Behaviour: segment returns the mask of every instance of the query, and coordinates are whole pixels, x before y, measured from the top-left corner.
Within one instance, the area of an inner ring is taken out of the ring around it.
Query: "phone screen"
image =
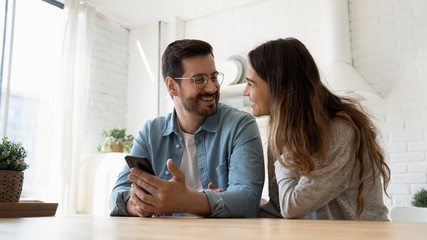
[[[136,156],[127,155],[126,157],[125,155],[125,159],[130,169],[131,168],[136,167],[150,174],[155,175],[155,174],[148,159],[142,157]]]

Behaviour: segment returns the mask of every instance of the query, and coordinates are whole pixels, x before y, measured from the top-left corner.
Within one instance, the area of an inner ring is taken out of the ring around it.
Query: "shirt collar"
[[[222,104],[218,102],[217,112],[213,115],[206,118],[204,122],[198,130],[197,130],[195,134],[203,130],[210,132],[216,132],[218,128],[219,123],[220,111]],[[178,135],[180,131],[178,123],[177,118],[176,110],[174,109],[172,113],[169,116],[167,125],[164,132],[163,131],[163,136],[165,136],[169,135],[173,132]]]

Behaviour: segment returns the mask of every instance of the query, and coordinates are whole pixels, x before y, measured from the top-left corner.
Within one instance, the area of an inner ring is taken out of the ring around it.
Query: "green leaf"
[[[412,206],[417,207],[422,207],[427,208],[427,190],[423,189],[422,189],[416,193],[413,198],[412,205]]]
[[[28,154],[20,142],[16,143],[11,141],[9,141],[7,137],[3,137],[0,146],[0,170],[4,170],[23,171],[29,167],[25,162],[25,158]]]

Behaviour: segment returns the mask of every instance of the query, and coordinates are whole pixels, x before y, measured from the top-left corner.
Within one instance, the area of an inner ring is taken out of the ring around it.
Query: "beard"
[[[183,107],[187,112],[194,113],[200,116],[207,117],[213,115],[217,112],[217,107],[219,99],[219,95],[220,94],[217,93],[213,94],[200,94],[195,97],[190,97],[182,98],[185,100],[182,103]],[[215,101],[213,104],[211,104],[204,108],[200,108],[199,105],[199,101],[204,101],[199,99],[203,98],[204,97],[213,97]]]

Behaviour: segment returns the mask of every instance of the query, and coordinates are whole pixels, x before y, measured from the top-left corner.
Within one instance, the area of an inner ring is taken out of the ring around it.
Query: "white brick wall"
[[[390,198],[385,200],[388,207],[410,205],[412,195],[422,187],[426,188],[427,182],[427,40],[427,1],[421,0],[349,0],[350,21],[353,61],[356,68],[362,75],[384,99],[380,101],[363,102],[373,116],[382,134],[382,142],[392,173],[392,179],[389,189]],[[251,4],[231,10],[185,22],[185,37],[202,39],[212,43],[217,62],[221,62],[232,55],[239,54],[246,57],[247,52],[266,40],[292,36],[302,40],[316,59],[322,59],[323,52],[322,37],[322,1],[306,0],[266,0],[255,4]]]
[[[427,98],[423,96],[427,91],[425,66],[427,65],[427,57],[425,53],[427,48],[427,14],[427,2],[415,0],[350,0],[350,11],[351,31],[354,62],[357,68],[362,74],[381,95],[385,101],[369,102],[367,104],[374,115],[383,115],[378,122],[384,138],[388,159],[392,173],[392,180],[389,191],[391,197],[390,206],[410,206],[412,195],[427,184]],[[382,61],[372,61],[368,59],[379,59]]]
[[[129,31],[115,23],[109,22],[97,17],[96,20],[93,39],[92,62],[88,99],[89,103],[85,129],[85,142],[83,151],[86,155],[98,152],[96,148],[103,140],[101,136],[102,130],[106,130],[117,127],[126,128],[127,104],[126,98],[127,94],[128,58],[128,49]]]

